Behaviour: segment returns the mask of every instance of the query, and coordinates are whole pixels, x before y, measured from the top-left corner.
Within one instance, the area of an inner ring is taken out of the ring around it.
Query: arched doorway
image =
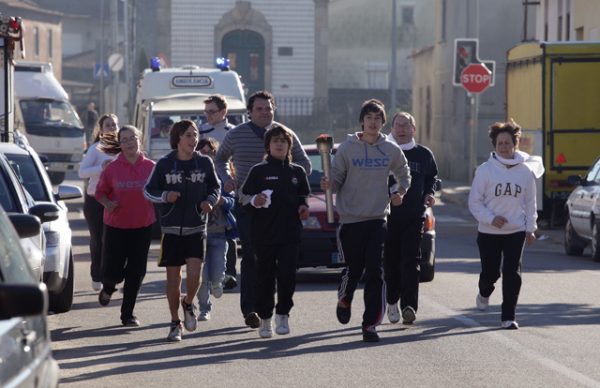
[[[243,82],[249,94],[265,88],[265,40],[259,33],[249,30],[234,30],[227,33],[223,36],[221,47],[221,52],[223,56],[229,58],[231,68],[240,74]]]

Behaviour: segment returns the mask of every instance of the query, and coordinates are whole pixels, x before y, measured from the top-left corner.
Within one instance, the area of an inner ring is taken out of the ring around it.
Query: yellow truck
[[[507,118],[512,118],[521,125],[523,132],[520,147],[523,151],[543,157],[546,172],[538,186],[538,209],[551,225],[562,219],[564,204],[573,187],[567,181],[569,175],[584,174],[600,153],[600,42],[527,42],[512,48],[507,52],[506,87]]]

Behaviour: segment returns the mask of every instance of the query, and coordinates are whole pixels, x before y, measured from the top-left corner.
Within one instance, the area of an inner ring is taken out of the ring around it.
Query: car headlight
[[[45,232],[46,240],[46,245],[49,246],[58,246],[60,241],[60,236],[58,232],[54,231],[47,231]]]
[[[321,229],[321,225],[317,217],[315,216],[309,216],[306,220],[302,220],[302,224],[304,229]]]

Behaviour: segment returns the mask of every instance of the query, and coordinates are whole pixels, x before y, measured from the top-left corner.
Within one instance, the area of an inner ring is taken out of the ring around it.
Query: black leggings
[[[84,200],[84,205],[83,209],[86,222],[87,223],[90,235],[89,245],[91,262],[90,267],[90,274],[93,281],[100,282],[102,279],[102,249],[104,229],[103,216],[104,207],[92,196],[86,194]]]
[[[503,321],[515,319],[515,311],[522,282],[521,275],[521,262],[525,238],[525,232],[519,232],[505,235],[487,234],[479,232],[477,239],[477,243],[479,247],[482,268],[479,279],[479,290],[482,297],[489,297],[495,289],[494,283],[500,278],[500,270],[502,270],[502,289],[503,297],[501,319]]]
[[[126,229],[114,228],[107,225],[105,229],[105,238],[103,264],[103,276],[102,280],[104,289],[109,293],[114,292],[116,284],[124,281],[123,298],[121,309],[121,321],[132,317],[137,297],[146,273],[147,259],[152,236],[152,226],[134,229]]]

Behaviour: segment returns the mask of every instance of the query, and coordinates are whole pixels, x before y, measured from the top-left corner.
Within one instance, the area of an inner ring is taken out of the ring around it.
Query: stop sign
[[[464,88],[466,90],[471,93],[480,93],[487,89],[491,83],[492,79],[492,75],[490,70],[483,64],[472,63],[467,66],[462,72],[460,78],[461,84]]]

